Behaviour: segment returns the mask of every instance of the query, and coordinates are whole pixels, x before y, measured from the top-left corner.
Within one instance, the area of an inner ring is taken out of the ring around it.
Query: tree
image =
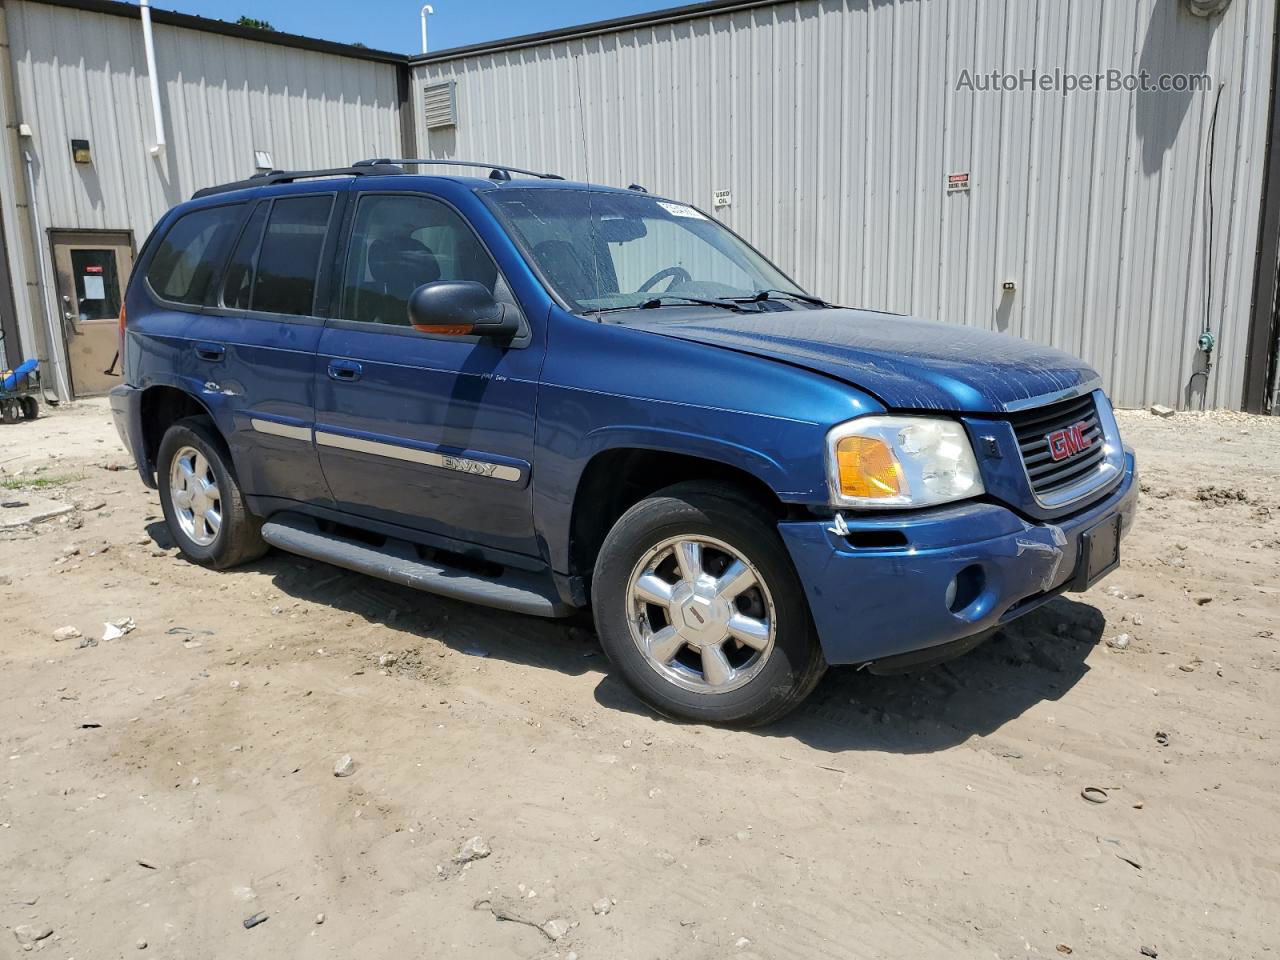
[[[267,31],[275,31],[276,28],[269,22],[265,20],[246,16],[242,16],[236,21],[237,25]]]

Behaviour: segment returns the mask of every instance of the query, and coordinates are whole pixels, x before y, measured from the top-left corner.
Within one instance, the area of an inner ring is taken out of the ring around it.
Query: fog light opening
[[[962,569],[948,584],[945,594],[945,601],[949,610],[953,613],[959,613],[971,605],[980,595],[985,585],[985,574],[981,565],[973,564]]]

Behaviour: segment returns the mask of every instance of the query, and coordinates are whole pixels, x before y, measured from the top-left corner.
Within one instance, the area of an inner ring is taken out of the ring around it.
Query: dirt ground
[[[1121,570],[1088,594],[1060,598],[964,658],[917,676],[886,678],[833,669],[806,706],[778,726],[750,733],[675,724],[653,717],[611,675],[589,631],[465,606],[282,554],[221,574],[184,562],[168,544],[156,495],[140,485],[100,403],[83,403],[29,423],[0,427],[0,501],[73,505],[69,513],[0,532],[0,958],[24,956],[22,939],[52,929],[31,951],[61,958],[158,957],[428,957],[611,960],[794,958],[1075,957],[1248,958],[1276,955],[1280,928],[1280,421],[1233,414],[1121,415],[1125,438],[1139,450],[1144,492]],[[463,865],[453,859],[474,836],[491,852]],[[101,641],[104,622],[130,617],[136,630]],[[1083,787],[1107,790],[1106,804],[1084,800]],[[98,642],[53,637],[65,625]],[[344,754],[355,761],[350,777],[333,775]]]

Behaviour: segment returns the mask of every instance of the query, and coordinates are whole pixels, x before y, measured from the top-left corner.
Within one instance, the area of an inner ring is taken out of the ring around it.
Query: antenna
[[[574,70],[584,170],[584,181],[586,185],[588,222],[591,230],[591,253],[596,297],[601,293],[599,251],[596,223],[593,213],[593,203],[589,162],[589,157],[585,127],[585,113],[583,102],[581,75],[581,53],[574,58]],[[586,47],[584,42],[581,46]]]

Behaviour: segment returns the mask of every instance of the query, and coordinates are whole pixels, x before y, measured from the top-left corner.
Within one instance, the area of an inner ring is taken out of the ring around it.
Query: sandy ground
[[[610,674],[590,632],[436,599],[282,554],[221,574],[187,564],[168,547],[157,501],[127,466],[102,404],[85,403],[31,423],[0,428],[0,500],[52,498],[76,509],[41,523],[0,532],[0,958],[25,956],[19,936],[53,929],[32,951],[67,958],[168,957],[682,958],[1132,957],[1247,958],[1275,955],[1280,931],[1280,489],[1280,421],[1234,415],[1122,416],[1144,472],[1140,514],[1120,571],[1089,594],[1059,599],[969,656],[921,675],[887,679],[836,669],[796,716],[761,732],[672,725],[649,714]],[[65,625],[98,639],[105,620],[134,618],[132,633],[90,646],[53,637]],[[463,866],[452,859],[475,836],[492,852]],[[1088,785],[1109,791],[1105,805],[1081,798]],[[349,753],[355,773],[335,778],[334,763]]]

